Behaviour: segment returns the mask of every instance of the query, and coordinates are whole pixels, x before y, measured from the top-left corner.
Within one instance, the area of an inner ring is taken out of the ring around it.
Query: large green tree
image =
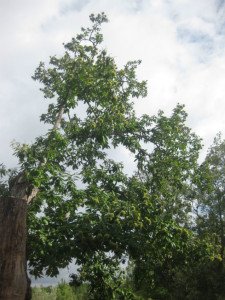
[[[130,289],[125,289],[124,280],[125,274],[121,271],[120,264],[131,258],[140,271],[144,265],[163,268],[167,264],[187,261],[189,256],[207,258],[218,255],[204,240],[201,244],[191,233],[179,226],[185,219],[181,211],[185,201],[178,196],[195,174],[200,141],[185,124],[186,116],[183,106],[179,105],[175,108],[171,117],[167,117],[161,112],[156,116],[151,117],[147,115],[137,118],[133,106],[133,99],[147,96],[146,81],[139,82],[136,77],[136,69],[140,61],[129,62],[121,69],[117,67],[114,60],[101,45],[103,38],[100,30],[102,23],[107,22],[107,17],[103,14],[91,15],[92,27],[85,29],[68,43],[64,44],[65,54],[59,58],[55,56],[51,57],[48,66],[41,62],[33,78],[41,83],[44,97],[50,101],[48,111],[41,116],[41,121],[49,124],[51,129],[43,136],[38,137],[32,145],[14,143],[15,153],[19,159],[20,168],[18,174],[10,176],[9,185],[1,184],[2,198],[5,206],[13,198],[25,200],[28,212],[27,221],[28,230],[27,255],[31,273],[40,277],[44,272],[51,276],[57,275],[60,268],[66,267],[74,258],[80,267],[78,277],[73,276],[74,285],[87,280],[90,284],[89,299],[111,299],[117,295],[122,299],[131,299],[136,297]],[[123,164],[112,159],[111,150],[120,146],[124,147],[135,155],[136,174],[128,176],[123,169]],[[144,272],[151,285],[155,279],[151,268],[146,267]],[[141,286],[140,280],[137,280],[137,288]],[[6,170],[2,168],[1,175],[5,174]]]
[[[116,147],[121,144],[133,152],[142,137],[136,131],[142,132],[143,125],[136,119],[133,108],[132,98],[144,97],[147,93],[146,82],[137,82],[135,70],[141,61],[128,62],[122,69],[118,69],[113,58],[108,55],[106,50],[101,47],[103,37],[100,31],[102,23],[107,22],[107,18],[104,13],[90,16],[93,26],[86,29],[82,28],[81,33],[65,45],[65,54],[61,57],[51,57],[47,67],[41,62],[32,78],[42,83],[42,90],[45,98],[50,100],[48,111],[40,117],[42,121],[52,126],[45,136],[38,137],[32,145],[14,143],[15,154],[19,157],[20,169],[18,175],[10,178],[8,192],[2,184],[3,196],[25,200],[28,206],[28,237],[27,258],[30,262],[30,266],[34,268],[33,273],[39,276],[46,266],[48,275],[56,275],[59,267],[64,267],[70,262],[72,257],[79,257],[82,253],[74,254],[73,246],[68,242],[61,240],[70,229],[69,223],[73,223],[79,207],[85,205],[94,200],[92,188],[88,183],[87,175],[83,175],[91,168],[97,168],[100,164],[107,165],[107,151],[111,146]],[[68,249],[73,249],[73,254],[68,255]],[[113,170],[118,167],[114,162]],[[83,183],[84,188],[78,188]],[[111,168],[109,160],[109,173]],[[2,168],[2,173],[6,172]]]

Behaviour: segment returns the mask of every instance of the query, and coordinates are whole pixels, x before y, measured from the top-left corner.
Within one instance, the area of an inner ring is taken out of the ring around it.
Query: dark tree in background
[[[225,238],[225,174],[225,142],[222,138],[221,134],[218,134],[215,138],[212,146],[210,147],[205,160],[203,164],[202,163],[202,168],[207,168],[208,172],[208,180],[210,185],[210,189],[206,190],[203,194],[202,191],[198,196],[198,200],[196,208],[197,220],[197,226],[199,233],[203,236],[209,234],[216,234],[218,241],[221,246],[221,256],[224,260]]]

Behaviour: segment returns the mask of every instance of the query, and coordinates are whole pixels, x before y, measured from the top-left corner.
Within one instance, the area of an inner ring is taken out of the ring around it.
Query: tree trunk
[[[0,200],[0,299],[9,300],[21,300],[30,299],[30,296],[27,296],[27,288],[29,288],[26,266],[26,242],[27,230],[26,226],[27,208],[27,203],[24,199],[20,199],[11,197],[1,197]]]
[[[27,275],[26,247],[27,231],[26,225],[27,211],[27,206],[38,193],[39,189],[30,184],[26,180],[25,172],[21,172],[17,175],[9,180],[9,189],[10,197],[0,197],[0,300],[30,300],[32,296],[31,293],[31,282]],[[54,125],[53,130],[57,130],[59,128],[66,105],[66,100],[60,108]],[[45,165],[48,159],[44,159],[44,162],[39,165],[41,167]],[[71,94],[69,90],[68,95]]]

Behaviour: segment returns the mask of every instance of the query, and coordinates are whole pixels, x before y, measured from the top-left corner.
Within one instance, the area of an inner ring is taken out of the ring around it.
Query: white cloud
[[[168,1],[127,0],[122,2],[118,0],[112,1],[95,0],[77,1],[73,0],[29,1],[2,0],[0,14],[1,22],[0,30],[2,42],[0,61],[1,67],[0,79],[1,95],[1,118],[4,122],[3,142],[16,136],[22,139],[32,139],[38,131],[43,132],[43,127],[39,126],[38,116],[47,105],[40,100],[41,96],[37,89],[37,85],[31,81],[30,77],[40,60],[47,60],[50,55],[63,52],[62,42],[67,41],[79,30],[80,26],[87,26],[89,13],[104,11],[108,14],[111,22],[104,26],[105,42],[107,49],[115,58],[119,65],[124,64],[127,60],[142,59],[143,63],[138,70],[139,78],[149,80],[149,95],[148,99],[138,101],[136,107],[138,114],[145,112],[152,114],[161,108],[169,112],[178,101],[186,103],[194,127],[209,141],[218,130],[224,130],[222,118],[224,87],[224,2],[214,1],[188,1],[184,0]],[[211,118],[211,130],[204,130],[207,118]],[[8,146],[4,146],[4,157],[7,161]],[[32,121],[30,132],[24,124]],[[14,125],[17,131],[13,130]]]

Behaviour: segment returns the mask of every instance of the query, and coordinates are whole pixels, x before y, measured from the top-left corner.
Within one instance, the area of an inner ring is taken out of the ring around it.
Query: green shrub
[[[36,286],[32,288],[32,300],[86,300],[87,298],[87,284],[84,284],[80,286],[75,288],[70,286],[63,280],[56,286],[52,287],[53,286],[46,287],[40,286]]]
[[[36,286],[32,288],[32,300],[56,300],[56,297],[57,287],[51,287],[53,286],[47,287],[43,287],[41,286],[39,287]]]
[[[69,285],[63,280],[58,284],[57,289],[57,296],[56,300],[82,300],[87,299],[87,287],[84,285],[81,286],[76,288],[72,287]]]
[[[57,289],[57,298],[55,299],[60,300],[66,300],[64,299],[73,300],[77,300],[76,294],[75,296],[72,286],[71,288],[68,284],[66,284],[65,280],[63,280],[58,284]]]

